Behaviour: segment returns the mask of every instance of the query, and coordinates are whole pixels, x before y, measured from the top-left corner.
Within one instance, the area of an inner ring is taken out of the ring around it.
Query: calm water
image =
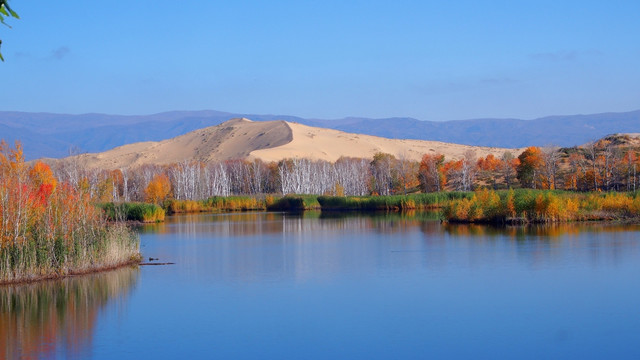
[[[25,358],[167,359],[188,358],[251,359],[324,359],[529,358],[592,358],[607,359],[640,358],[640,226],[598,224],[498,229],[480,226],[444,226],[427,214],[378,216],[335,216],[248,213],[240,214],[180,216],[169,218],[167,223],[140,228],[143,256],[177,263],[169,266],[148,266],[25,286],[0,287],[0,359]]]

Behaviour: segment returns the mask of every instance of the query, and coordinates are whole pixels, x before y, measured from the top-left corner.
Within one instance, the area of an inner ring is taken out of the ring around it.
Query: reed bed
[[[443,209],[443,217],[450,222],[491,223],[541,223],[575,221],[615,220],[640,220],[640,197],[638,192],[620,193],[603,193],[599,192],[581,193],[563,191],[523,189],[503,191],[495,191],[483,189],[475,192],[471,197],[451,201]]]
[[[98,204],[98,207],[104,211],[106,216],[109,221],[134,221],[148,223],[162,222],[165,218],[165,210],[161,207],[155,204],[132,202],[115,203],[111,202]]]
[[[176,200],[172,199],[165,202],[164,207],[169,214],[180,213],[214,212],[239,211],[267,210],[267,197],[263,198],[247,196],[231,196],[227,197],[217,196],[201,200]]]
[[[14,150],[7,149],[4,144],[0,142],[0,284],[49,278],[110,268],[136,261],[139,257],[139,242],[137,236],[122,224],[108,224],[102,211],[94,206],[90,194],[66,183],[58,184],[47,165],[38,162],[29,168],[24,162],[19,146]]]
[[[401,195],[379,196],[350,196],[346,197],[332,196],[322,196],[318,197],[318,201],[321,206],[322,210],[339,211],[347,210],[364,211],[401,211],[414,210],[435,209],[439,208],[453,200],[468,198],[473,194],[469,192],[437,192],[432,193]]]

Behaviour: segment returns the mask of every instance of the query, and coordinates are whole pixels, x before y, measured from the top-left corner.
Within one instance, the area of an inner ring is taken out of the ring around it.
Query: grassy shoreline
[[[185,201],[171,200],[164,203],[166,213],[171,214],[194,213],[216,213],[246,211],[289,211],[296,212],[312,210],[326,212],[399,212],[421,210],[442,210],[442,219],[451,223],[519,224],[576,221],[602,221],[621,220],[631,222],[640,222],[640,192],[623,193],[619,192],[604,193],[598,192],[583,193],[555,190],[535,190],[529,189],[507,190],[491,190],[483,189],[473,192],[445,192],[382,196],[346,196],[300,195],[249,197],[245,196],[219,197],[196,201]],[[149,206],[158,206],[147,204],[136,204],[117,207],[130,208]],[[163,221],[164,212],[162,217],[150,217],[150,222]],[[112,204],[102,208],[111,212]],[[130,220],[147,221],[125,217]]]
[[[0,286],[13,285],[19,285],[36,283],[46,281],[60,280],[76,276],[90,275],[102,273],[124,268],[128,266],[137,266],[142,260],[141,255],[135,258],[130,260],[115,264],[95,267],[86,269],[69,271],[68,273],[55,273],[18,279],[0,281]]]
[[[441,192],[439,193],[431,193],[383,196],[348,196],[304,195],[294,194],[283,196],[276,196],[270,195],[253,197],[245,196],[215,197],[202,200],[168,200],[162,205],[167,214],[210,212],[259,211],[301,211],[310,210],[333,211],[392,211],[430,209],[440,208],[453,199],[471,198],[472,192]]]
[[[115,222],[130,222],[151,223],[164,221],[165,215],[166,213],[164,209],[155,204],[135,202],[124,202],[118,203],[109,202],[95,205],[103,211],[108,221]]]
[[[88,233],[79,233],[75,240],[57,239],[53,242],[48,242],[41,238],[31,238],[24,243],[5,246],[0,247],[0,285],[31,282],[40,280],[61,278],[73,275],[85,274],[104,271],[138,263],[141,259],[138,236],[122,224],[103,225],[103,227],[94,228]]]
[[[535,190],[525,189],[497,191],[485,190],[476,191],[471,197],[449,202],[443,209],[443,218],[452,223],[481,223],[504,224],[548,223],[582,221],[614,221],[619,220],[631,222],[640,222],[640,192],[623,193],[619,192],[604,193],[598,192],[582,193],[554,190]]]

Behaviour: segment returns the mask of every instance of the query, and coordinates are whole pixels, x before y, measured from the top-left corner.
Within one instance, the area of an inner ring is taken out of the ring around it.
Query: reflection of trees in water
[[[366,231],[373,230],[380,233],[393,233],[402,232],[414,227],[425,221],[439,220],[439,214],[435,212],[414,211],[406,212],[373,212],[369,213],[347,212],[330,212],[306,211],[299,213],[262,212],[214,214],[190,214],[167,217],[166,223],[145,225],[139,228],[142,233],[168,234],[173,233],[189,237],[199,234],[215,234],[219,236],[246,236],[327,230],[340,230],[345,229]]]
[[[473,224],[450,224],[444,223],[439,231],[447,235],[442,241],[454,241],[467,244],[470,249],[480,248],[485,244],[489,244],[501,246],[505,249],[513,249],[519,258],[533,264],[544,262],[552,262],[567,258],[567,254],[571,254],[572,258],[582,257],[589,263],[594,264],[603,263],[617,263],[626,255],[632,256],[640,246],[636,239],[640,227],[636,225],[613,223],[564,223],[538,224],[518,226],[497,226]],[[437,237],[438,230],[423,225],[422,230],[427,237]]]
[[[0,359],[33,358],[51,358],[61,353],[65,357],[86,357],[90,348],[98,314],[109,302],[127,295],[136,284],[139,273],[138,268],[124,268],[108,272],[23,285],[12,285],[0,287]]]
[[[380,267],[395,268],[416,266],[420,259],[398,260],[399,256],[390,255],[392,250],[420,246],[419,224],[424,220],[438,224],[437,214],[420,212],[402,213],[380,213],[318,212],[309,211],[301,213],[258,213],[213,215],[179,216],[168,218],[165,232],[179,241],[181,245],[171,256],[178,263],[190,263],[189,271],[202,273],[222,279],[240,278],[247,279],[294,277],[298,279],[316,278]]]
[[[562,237],[569,237],[587,234],[614,233],[625,231],[636,231],[639,229],[637,225],[606,223],[561,223],[539,224],[516,226],[498,226],[474,224],[453,224],[445,223],[442,227],[447,234],[458,236],[487,236],[491,237],[495,236],[511,238],[515,240],[545,240],[552,241],[557,240]]]

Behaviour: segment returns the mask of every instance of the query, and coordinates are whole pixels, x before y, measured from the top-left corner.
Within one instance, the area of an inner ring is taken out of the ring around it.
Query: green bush
[[[136,221],[148,223],[153,222],[160,222],[164,221],[165,215],[165,211],[159,206],[154,204],[144,203],[125,202],[123,203],[106,203],[98,204],[99,208],[103,209],[108,220],[111,221]]]

